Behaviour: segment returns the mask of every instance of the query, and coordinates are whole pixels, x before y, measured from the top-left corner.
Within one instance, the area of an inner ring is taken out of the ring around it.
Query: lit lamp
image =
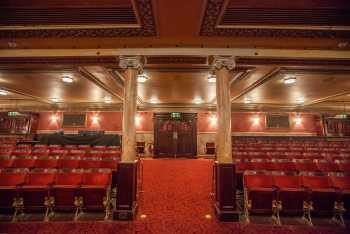
[[[302,119],[298,114],[295,118],[295,123],[296,125],[300,125],[302,123]]]
[[[209,117],[210,124],[212,125],[216,125],[217,123],[217,116],[215,115],[213,115]]]
[[[141,116],[137,115],[136,114],[135,121],[136,125],[139,126],[141,122]]]
[[[52,122],[57,122],[58,118],[59,117],[55,114],[52,114],[51,119]]]
[[[99,117],[97,115],[93,115],[95,116],[92,116],[92,122],[93,124],[97,124],[99,120]]]
[[[258,125],[260,122],[260,120],[259,116],[256,116],[252,118],[253,125]]]

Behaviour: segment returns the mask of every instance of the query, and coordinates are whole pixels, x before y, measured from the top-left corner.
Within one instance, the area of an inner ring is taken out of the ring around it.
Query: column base
[[[113,219],[118,220],[133,220],[136,215],[138,206],[137,201],[137,175],[138,161],[133,162],[120,162],[118,165],[118,170],[117,186],[116,184],[117,189],[116,204],[115,208],[113,211]]]
[[[239,221],[239,212],[236,206],[236,182],[237,178],[235,172],[235,164],[231,163],[218,163],[216,162],[214,166],[215,179],[214,184],[215,182],[215,198],[214,205],[215,213],[217,217],[220,221]]]
[[[132,209],[115,209],[113,212],[113,219],[116,220],[122,220],[126,221],[133,220],[135,217],[137,213],[138,208],[138,204],[136,203],[130,208]]]

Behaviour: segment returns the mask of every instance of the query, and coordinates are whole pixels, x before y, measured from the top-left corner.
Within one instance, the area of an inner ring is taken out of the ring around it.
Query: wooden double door
[[[195,157],[197,153],[197,118],[196,114],[192,113],[177,113],[176,117],[170,113],[156,113],[154,116],[155,123],[154,126],[154,134],[155,138],[154,145],[154,151],[155,157],[170,157],[174,158],[181,157]]]

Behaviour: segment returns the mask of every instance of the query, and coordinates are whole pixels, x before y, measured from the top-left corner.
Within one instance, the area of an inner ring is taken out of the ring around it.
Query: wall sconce
[[[95,116],[92,116],[92,122],[93,124],[97,124],[99,121],[99,117],[97,115],[93,115]]]
[[[260,117],[258,116],[256,116],[252,118],[253,125],[259,125],[260,123]]]
[[[57,115],[56,114],[52,114],[50,118],[52,122],[57,122],[58,118],[59,119]]]
[[[216,125],[217,123],[217,116],[215,115],[213,115],[209,117],[209,121],[211,125]]]
[[[302,119],[298,114],[295,118],[295,123],[296,125],[300,125],[302,123]]]
[[[141,122],[141,118],[142,119],[140,115],[136,115],[135,120],[136,125],[139,126]]]

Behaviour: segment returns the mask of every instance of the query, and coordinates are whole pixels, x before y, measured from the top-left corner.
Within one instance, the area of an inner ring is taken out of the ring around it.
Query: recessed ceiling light
[[[296,99],[296,102],[300,104],[305,102],[304,98],[302,97],[300,97]]]
[[[208,77],[208,82],[211,83],[215,83],[216,81],[216,75],[214,74],[209,74]]]
[[[111,97],[108,97],[108,96],[104,98],[104,102],[107,103],[111,103],[112,101]]]
[[[287,76],[287,77],[283,79],[283,83],[289,85],[287,84],[292,84],[296,82],[296,77],[294,76]]]
[[[51,98],[51,101],[54,102],[59,102],[59,99],[57,98]]]
[[[8,95],[8,92],[4,90],[0,90],[0,95],[4,96]]]
[[[244,101],[244,103],[248,103],[246,104],[251,103],[252,103],[252,99],[250,98],[245,98]]]
[[[152,99],[151,98],[150,103],[155,104],[157,103],[157,100],[156,99]]]
[[[147,81],[149,78],[149,77],[145,75],[147,74],[142,73],[143,74],[139,74],[137,77],[137,81],[140,83],[143,83]]]
[[[73,80],[72,76],[68,75],[64,75],[63,77],[62,75],[62,81],[66,83],[72,83],[73,81]]]

